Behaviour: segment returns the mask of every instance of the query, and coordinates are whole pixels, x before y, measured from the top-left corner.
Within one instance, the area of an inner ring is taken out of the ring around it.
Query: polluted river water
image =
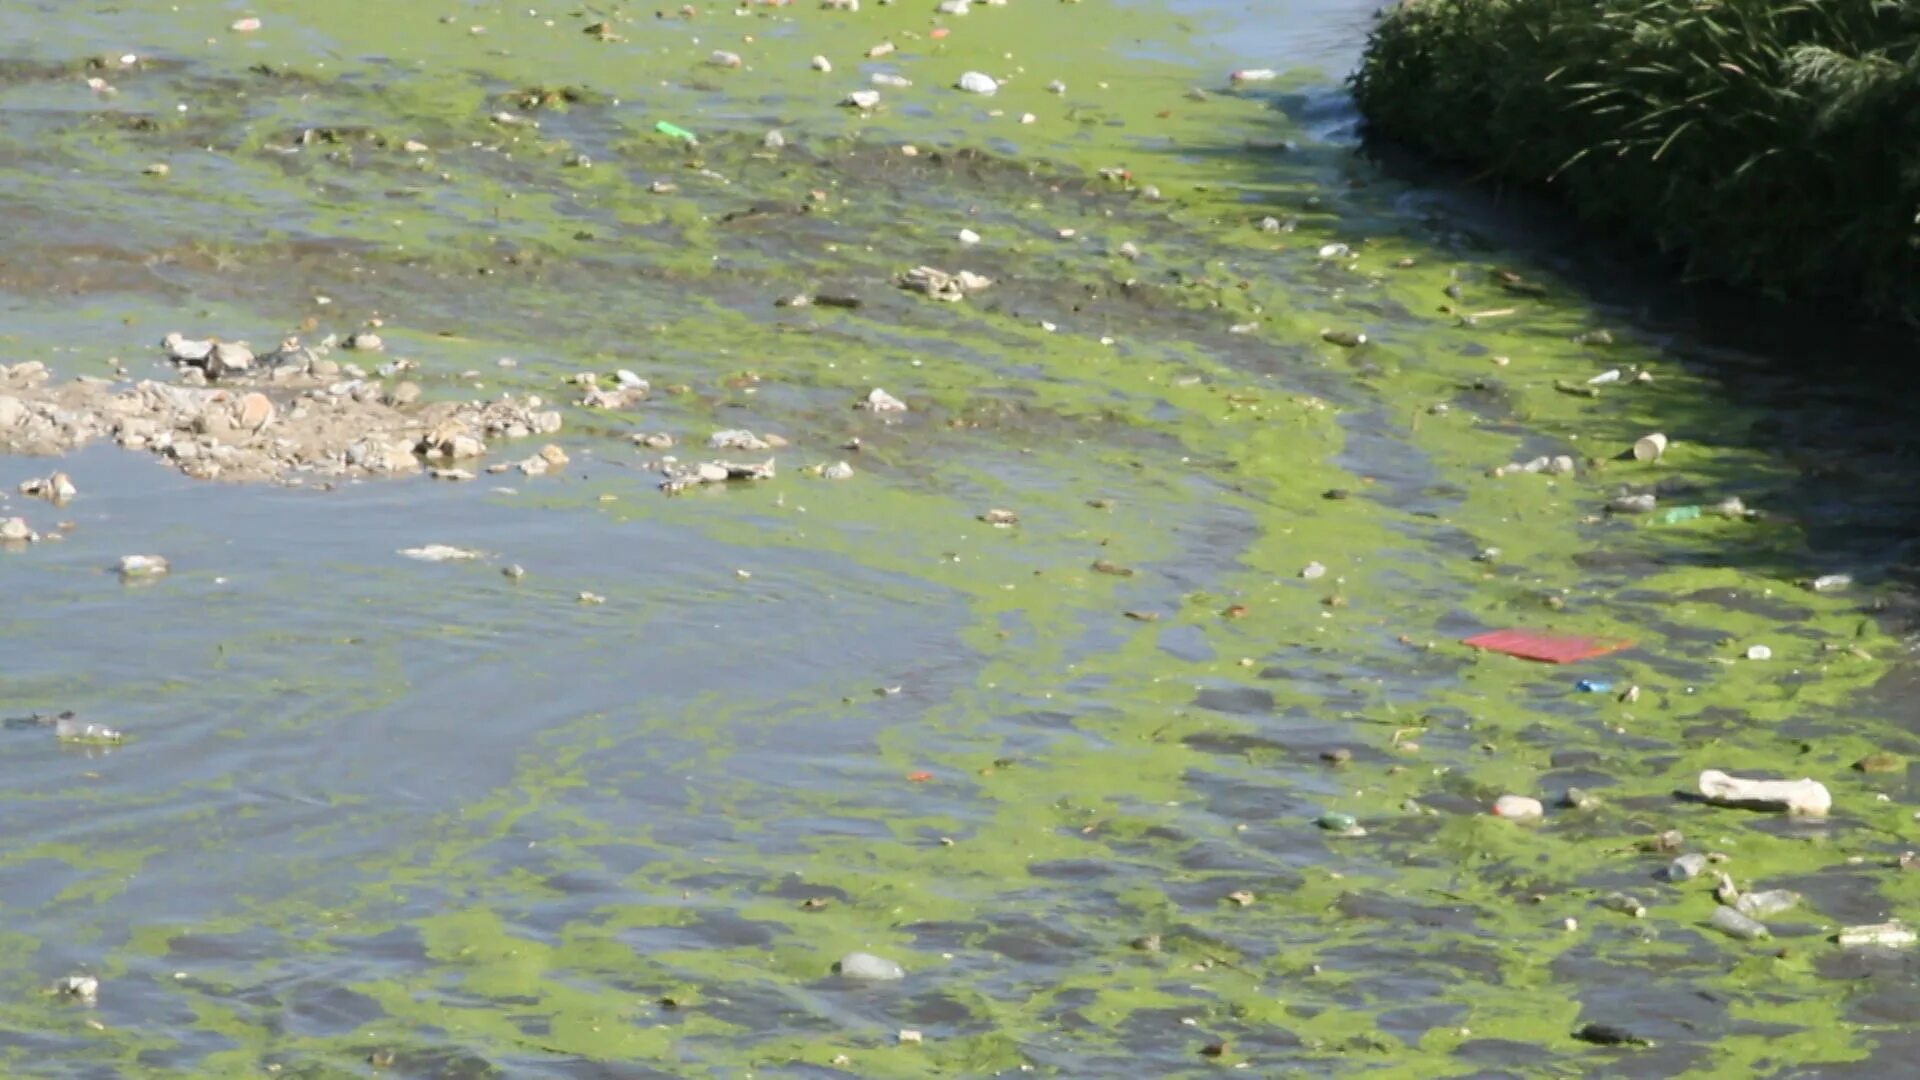
[[[1364,5],[1111,2],[541,6],[357,1],[14,3],[0,7],[0,356],[14,423],[0,512],[38,537],[1,543],[0,1066],[8,1075],[553,1077],[1382,1075],[1892,1075],[1919,1053],[1920,975],[1895,934],[1837,934],[1916,915],[1910,566],[1912,416],[1850,380],[1790,318],[1709,331],[1646,284],[1596,281],[1578,240],[1526,242],[1507,213],[1363,155],[1340,80],[1366,32]],[[1823,783],[1829,814],[1771,814],[1688,799],[1705,771]],[[1462,638],[1512,628],[1626,644],[1562,667],[1467,648]],[[260,360],[212,381],[159,344],[169,335],[247,343]],[[78,491],[58,504],[16,489],[58,470]],[[560,420],[481,430],[487,404]],[[1538,821],[1489,813],[1504,795],[1540,801]],[[163,417],[107,403],[121,393],[172,402]],[[164,557],[166,573],[121,574],[132,554]]]

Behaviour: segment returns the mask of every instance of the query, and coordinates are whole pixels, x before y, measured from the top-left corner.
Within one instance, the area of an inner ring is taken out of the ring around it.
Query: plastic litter
[[[1778,889],[1742,894],[1736,898],[1733,905],[1738,911],[1752,918],[1761,919],[1787,911],[1797,906],[1802,900],[1801,895],[1790,890]]]
[[[1502,630],[1485,633],[1464,639],[1463,644],[1478,649],[1549,663],[1567,663],[1608,654],[1629,646],[1632,642],[1624,641],[1609,642],[1582,636],[1549,634],[1523,630]]]
[[[1231,72],[1229,76],[1231,82],[1238,83],[1267,82],[1278,78],[1279,72],[1273,69],[1244,69]]]
[[[960,76],[956,84],[957,88],[966,92],[984,95],[991,95],[996,93],[999,88],[999,83],[990,76],[980,72],[970,71]]]
[[[1575,687],[1576,692],[1585,693],[1607,693],[1611,691],[1612,683],[1605,680],[1581,679],[1576,682]]]
[[[1888,947],[1903,947],[1913,945],[1920,937],[1911,929],[1898,921],[1849,927],[1840,931],[1835,937],[1836,942],[1843,947],[1881,946]]]
[[[1722,805],[1743,808],[1780,811],[1803,816],[1825,816],[1831,809],[1832,797],[1824,785],[1810,778],[1795,780],[1762,780],[1736,777],[1718,770],[1706,770],[1701,773],[1698,782],[1699,792],[1707,801]]]
[[[699,142],[697,136],[693,133],[668,121],[663,120],[656,123],[655,130],[659,133],[692,144]]]
[[[1730,936],[1744,940],[1759,940],[1771,937],[1771,933],[1764,925],[1733,908],[1725,907],[1718,907],[1708,921],[1709,926]]]
[[[868,953],[856,951],[846,954],[834,966],[835,972],[845,978],[872,981],[892,981],[904,978],[905,972],[899,963]]]
[[[1490,812],[1495,816],[1511,820],[1522,821],[1538,820],[1543,817],[1544,808],[1539,800],[1524,796],[1510,794],[1499,796]]]
[[[1651,433],[1640,438],[1633,444],[1632,453],[1635,460],[1642,462],[1651,462],[1660,460],[1668,446],[1668,437],[1661,433]]]
[[[1322,814],[1318,821],[1319,827],[1340,837],[1358,837],[1366,835],[1366,829],[1359,825],[1354,815],[1336,811],[1330,811]]]

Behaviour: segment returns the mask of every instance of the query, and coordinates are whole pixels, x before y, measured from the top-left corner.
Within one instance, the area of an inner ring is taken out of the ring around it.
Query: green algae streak
[[[24,117],[1,136],[5,205],[45,217],[8,259],[54,268],[7,277],[29,310],[7,347],[46,349],[60,290],[89,291],[100,350],[132,350],[183,318],[259,337],[373,319],[431,396],[513,390],[569,400],[569,373],[634,368],[656,391],[635,414],[568,409],[569,476],[466,492],[435,486],[330,493],[355,525],[303,563],[254,554],[252,591],[221,593],[191,564],[140,597],[120,597],[76,569],[0,615],[9,644],[47,634],[58,605],[111,604],[193,666],[147,682],[21,670],[8,708],[132,713],[133,745],[7,795],[13,814],[85,821],[0,848],[1,1046],[8,1074],[557,1076],[588,1075],[1200,1075],[1243,1061],[1257,1074],[1473,1075],[1495,1067],[1579,1075],[1614,1059],[1570,1037],[1584,1019],[1648,1028],[1666,1075],[1742,1075],[1870,1060],[1885,1030],[1822,970],[1818,943],[1769,952],[1703,932],[1712,889],[1661,886],[1637,840],[1679,826],[1747,884],[1837,875],[1896,914],[1920,900],[1920,877],[1881,866],[1915,835],[1911,814],[1847,764],[1904,736],[1865,706],[1897,646],[1852,596],[1795,589],[1813,572],[1801,524],[1781,519],[1644,530],[1599,512],[1618,486],[1661,483],[1756,498],[1797,481],[1793,467],[1749,438],[1757,412],[1638,336],[1604,349],[1572,340],[1604,315],[1513,253],[1475,251],[1410,217],[1400,188],[1296,120],[1333,91],[1306,75],[1241,93],[1184,46],[1192,28],[1152,5],[1017,3],[939,19],[922,6],[574,11],[341,0],[255,4],[264,29],[239,36],[225,4],[140,2],[115,11],[0,15],[23,65],[0,92]],[[501,543],[568,553],[514,585],[487,568],[403,566],[346,538],[398,504],[424,530],[511,519]],[[628,435],[670,430],[693,460],[710,430],[741,427],[790,437],[776,481],[666,498]],[[1842,808],[1832,827],[1799,828],[1672,800],[1705,767],[1822,777]],[[1636,648],[1577,669],[1641,695],[1572,695],[1569,671],[1467,652],[1458,637],[1509,624],[1634,640]],[[907,295],[892,278],[918,264],[978,270],[997,285],[957,305]],[[1499,793],[1553,795],[1576,783],[1604,801],[1524,827],[1484,815]],[[160,768],[187,714],[234,770]],[[855,987],[830,973],[855,948],[902,962],[903,984]],[[37,993],[68,966],[103,977],[96,1011]],[[1657,381],[1573,398],[1555,384],[1638,365]],[[838,106],[876,70],[911,78],[870,115]],[[1488,474],[1546,448],[1580,458],[1574,476]],[[1499,263],[1547,280],[1545,296],[1515,300],[1487,275]],[[1613,460],[1650,430],[1677,436],[1658,465]],[[875,386],[910,403],[897,418],[849,408]],[[859,308],[776,307],[776,297],[855,294]],[[1323,812],[1353,814],[1369,835],[1342,839],[1314,827]],[[1005,81],[991,99],[948,89],[976,68]],[[1620,888],[1649,902],[1643,921],[1598,906]],[[801,471],[845,458],[854,478],[829,482]],[[1358,350],[1323,341],[1329,327],[1367,334]],[[96,100],[79,80],[90,70],[120,91]],[[285,494],[224,492],[226,511]],[[54,363],[99,374],[92,351]]]

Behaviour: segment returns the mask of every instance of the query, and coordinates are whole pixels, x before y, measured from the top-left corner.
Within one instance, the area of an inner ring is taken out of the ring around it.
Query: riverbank
[[[1903,135],[1920,125],[1920,9],[1910,5],[1783,6],[1760,0],[1734,0],[1705,9],[1682,0],[1652,4],[1581,0],[1434,0],[1393,8],[1376,25],[1352,86],[1371,135],[1412,146],[1500,181],[1547,189],[1597,228],[1630,233],[1675,257],[1689,278],[1727,282],[1778,296],[1909,318],[1920,313],[1920,147]]]

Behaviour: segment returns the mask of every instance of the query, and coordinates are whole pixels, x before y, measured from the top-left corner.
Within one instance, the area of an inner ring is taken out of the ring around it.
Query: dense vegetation
[[[1372,133],[1510,180],[1546,186],[1597,223],[1641,235],[1684,259],[1689,276],[1737,283],[1800,299],[1848,301],[1913,320],[1920,313],[1920,1],[1898,0],[1409,0],[1380,17],[1353,85]]]

